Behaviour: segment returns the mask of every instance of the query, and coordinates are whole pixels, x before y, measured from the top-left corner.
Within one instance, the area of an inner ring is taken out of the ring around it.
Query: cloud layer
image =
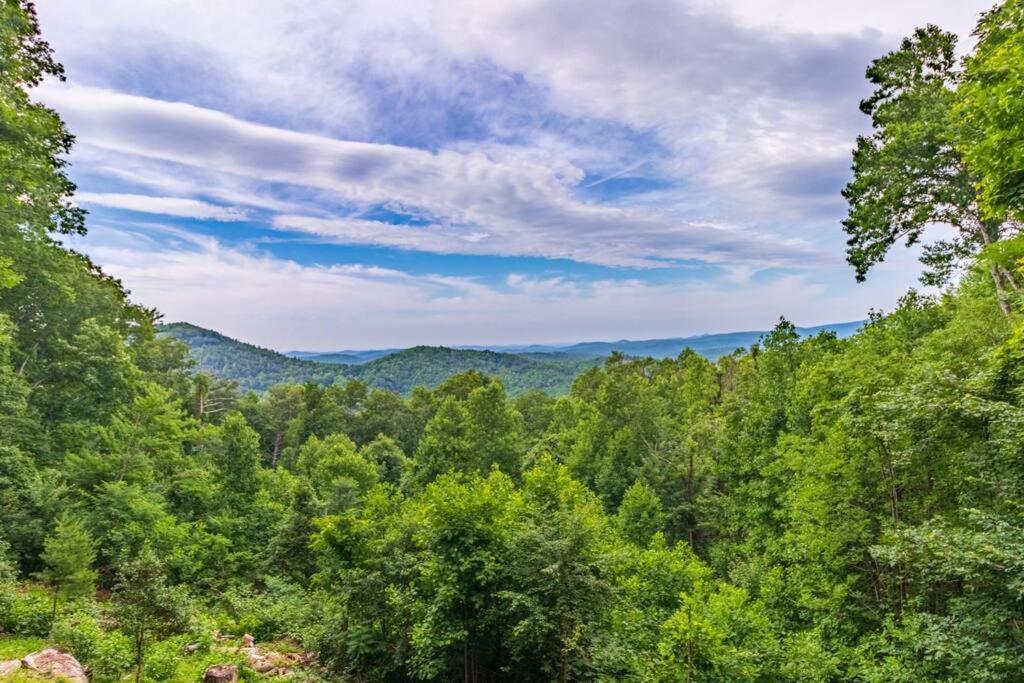
[[[305,265],[256,251],[228,247],[214,239],[169,230],[156,236],[103,227],[93,236],[104,243],[92,253],[125,280],[134,297],[158,306],[168,320],[188,320],[261,345],[282,349],[321,349],[386,347],[398,339],[404,344],[482,344],[577,341],[583,339],[655,338],[740,329],[766,329],[784,315],[803,325],[854,319],[862,315],[864,300],[877,301],[891,283],[880,281],[855,294],[838,292],[803,275],[781,275],[762,281],[748,297],[737,297],[728,283],[694,281],[685,285],[649,283],[638,279],[583,279],[511,273],[500,283],[487,283],[475,278],[433,274],[413,275],[399,270],[361,265]]]
[[[348,292],[343,305],[372,329],[365,337],[402,345],[411,318],[444,330],[457,316],[443,307],[479,305],[477,323],[499,331],[506,320],[576,321],[579,339],[605,329],[609,336],[635,336],[645,323],[629,324],[618,309],[663,306],[672,325],[692,331],[746,327],[747,312],[785,309],[835,319],[815,297],[839,301],[857,318],[870,306],[889,305],[915,279],[915,267],[883,271],[869,288],[856,288],[843,261],[841,188],[849,175],[849,148],[866,124],[856,105],[865,92],[864,67],[920,22],[938,21],[964,31],[985,3],[864,2],[856,10],[809,1],[679,0],[509,0],[475,4],[466,0],[354,0],[342,10],[331,0],[275,0],[253,11],[249,1],[49,0],[40,7],[43,29],[69,70],[69,83],[42,86],[37,95],[60,111],[79,140],[72,167],[95,220],[113,226],[155,221],[184,232],[191,247],[130,261],[101,238],[80,245],[116,275],[124,277],[145,302],[171,306],[178,317],[211,321],[216,303],[173,293],[169,266],[215,268],[239,276],[236,305],[252,318],[269,296],[234,266],[243,258],[294,278],[294,287],[325,280]],[[357,285],[418,305],[376,313],[361,307]],[[324,320],[310,309],[301,319],[282,310],[272,315],[314,338]],[[328,307],[329,296],[310,291],[302,298]],[[703,302],[680,310],[677,300]]]

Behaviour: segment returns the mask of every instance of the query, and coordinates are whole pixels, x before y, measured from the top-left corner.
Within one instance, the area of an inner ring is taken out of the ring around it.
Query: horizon
[[[606,3],[598,14],[581,2],[507,2],[478,7],[454,3],[354,4],[342,14],[328,2],[271,3],[256,17],[240,3],[49,0],[38,8],[42,29],[68,74],[66,84],[46,81],[34,95],[59,112],[77,138],[69,174],[79,187],[76,201],[90,211],[88,236],[65,240],[126,284],[136,302],[268,348],[326,348],[342,337],[351,349],[443,345],[559,344],[574,339],[652,339],[769,328],[778,320],[864,319],[871,309],[889,310],[918,279],[920,246],[897,249],[860,285],[842,258],[844,199],[854,138],[870,129],[857,104],[870,91],[863,69],[916,27],[930,21],[961,35],[963,49],[984,2],[867,2],[852,8],[811,3],[687,0]]]
[[[159,326],[186,325],[218,334],[231,340],[257,346],[283,355],[302,354],[322,355],[389,351],[396,352],[416,348],[449,348],[459,350],[490,350],[500,352],[504,349],[512,350],[525,349],[536,346],[559,349],[588,344],[643,343],[665,341],[682,341],[707,337],[752,334],[765,334],[773,328],[730,330],[653,338],[585,339],[570,341],[539,343],[531,342],[520,342],[485,344],[433,344],[413,343],[406,346],[382,347],[326,347],[321,349],[307,348],[285,348],[265,347],[247,339],[234,337],[214,328],[209,328],[182,320],[167,322],[160,322]],[[811,330],[840,327],[867,322],[867,317],[863,319],[805,325],[793,323],[797,330]]]

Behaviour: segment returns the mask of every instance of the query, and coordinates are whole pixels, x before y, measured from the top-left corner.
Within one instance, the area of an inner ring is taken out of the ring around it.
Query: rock
[[[21,660],[12,660],[0,661],[0,678],[11,676],[15,673],[14,672],[21,668]]]
[[[73,656],[53,648],[49,648],[38,652],[27,655],[21,660],[21,665],[26,668],[48,677],[62,680],[68,683],[88,683],[88,679],[82,666]]]
[[[186,645],[184,649],[186,654],[190,655],[196,653],[200,648],[200,643],[196,642],[194,643],[190,643]]]
[[[254,637],[247,633],[243,635],[242,640],[243,641],[242,646],[248,648],[252,648],[255,644]]]
[[[237,666],[229,664],[227,665],[216,665],[208,667],[204,673],[203,679],[203,683],[234,683],[238,682]]]

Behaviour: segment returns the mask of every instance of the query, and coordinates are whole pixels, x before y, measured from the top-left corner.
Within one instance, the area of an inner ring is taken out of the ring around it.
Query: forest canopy
[[[159,313],[132,302],[122,284],[59,240],[87,229],[65,166],[73,139],[56,112],[33,101],[32,86],[63,74],[25,0],[0,2],[0,661],[46,643],[71,651],[95,680],[197,681],[205,666],[235,661],[213,634],[247,635],[316,656],[298,677],[359,681],[1018,681],[1024,668],[1024,306],[1020,293],[1024,239],[1018,233],[1024,198],[1021,188],[1024,0],[1008,0],[981,17],[974,50],[960,62],[949,34],[926,26],[867,69],[876,93],[863,105],[875,132],[856,142],[847,229],[855,275],[864,276],[899,240],[915,241],[940,221],[954,227],[954,237],[925,252],[933,281],[948,283],[938,296],[909,291],[891,313],[877,313],[850,339],[825,332],[803,339],[785,318],[753,348],[710,361],[691,351],[664,360],[613,357],[576,375],[566,395],[511,391],[495,378],[471,369],[405,395],[356,381],[279,383],[258,394],[193,370],[182,342],[156,334]],[[257,677],[251,660],[239,659],[244,677]]]

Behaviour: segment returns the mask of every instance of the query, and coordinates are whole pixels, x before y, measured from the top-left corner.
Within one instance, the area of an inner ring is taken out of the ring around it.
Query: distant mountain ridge
[[[509,392],[515,394],[532,388],[556,394],[565,393],[577,375],[616,351],[629,356],[674,357],[687,347],[713,360],[756,343],[767,331],[747,331],[653,340],[631,340],[583,342],[569,345],[551,345],[434,347],[420,346],[404,349],[380,349],[315,352],[292,351],[283,353],[239,341],[215,331],[179,321],[159,326],[159,334],[173,337],[188,345],[198,370],[238,382],[242,389],[260,391],[282,382],[327,384],[350,378],[359,379],[372,386],[407,394],[416,386],[434,387],[453,374],[472,369],[500,378]],[[796,329],[803,337],[830,330],[841,337],[849,336],[863,325],[863,320]]]
[[[233,339],[218,332],[186,323],[171,323],[159,326],[159,334],[176,338],[187,345],[199,371],[234,380],[245,390],[263,391],[275,384],[312,382],[327,384],[351,378],[361,380],[372,386],[407,394],[416,386],[434,387],[452,375],[472,369],[500,378],[509,393],[516,394],[529,389],[537,389],[556,394],[566,393],[572,381],[580,372],[596,364],[599,360],[556,354],[509,354],[490,351],[421,346],[390,352],[369,352],[373,357],[368,360],[356,356],[357,362],[347,363],[340,359],[351,354],[338,353],[324,354],[330,360],[323,361],[291,356]]]
[[[712,360],[742,348],[749,348],[770,330],[752,330],[659,339],[641,340],[593,341],[561,345],[553,344],[503,345],[457,345],[451,348],[462,350],[491,351],[499,353],[520,355],[531,354],[554,354],[590,358],[604,358],[616,351],[631,356],[660,358],[675,357],[685,348],[690,348]],[[348,362],[333,359],[346,357],[359,358],[358,362],[364,362],[399,351],[399,349],[382,349],[378,350],[348,350],[328,352],[291,351],[284,354],[291,357],[322,362]],[[823,331],[831,331],[841,338],[849,337],[866,322],[862,320],[807,327],[798,327],[797,332],[802,336],[812,336]]]

